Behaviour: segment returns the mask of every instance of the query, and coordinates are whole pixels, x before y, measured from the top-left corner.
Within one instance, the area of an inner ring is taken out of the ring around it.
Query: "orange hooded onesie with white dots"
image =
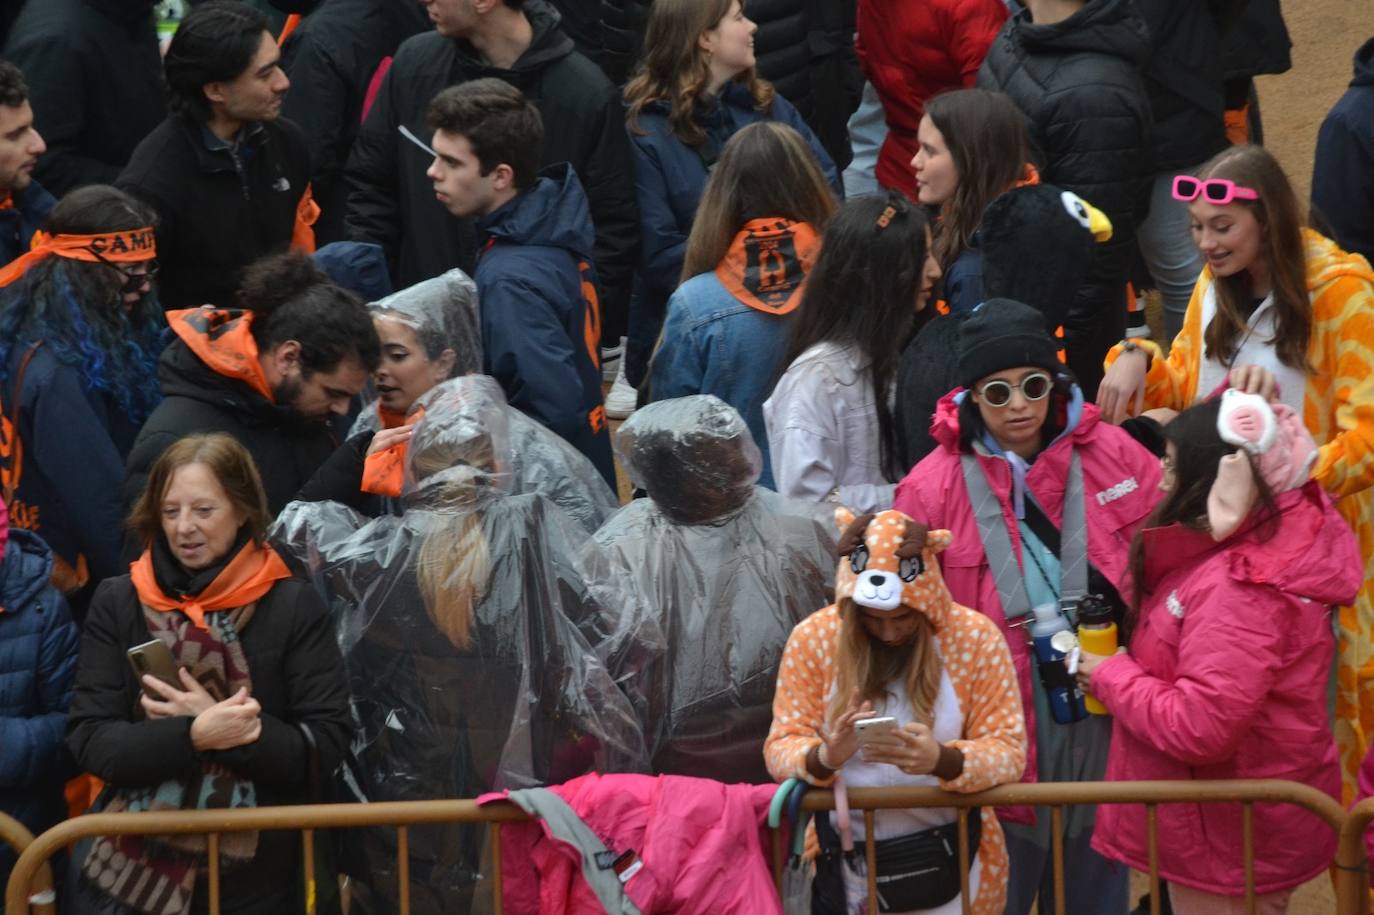
[[[1020,780],[1025,763],[1026,737],[1021,701],[1008,647],[996,625],[980,613],[952,602],[935,555],[949,544],[948,531],[925,531],[904,514],[893,510],[861,518],[856,528],[854,515],[842,507],[835,514],[842,532],[850,530],[862,538],[854,548],[868,551],[864,572],[882,571],[903,582],[900,603],[924,614],[932,624],[938,653],[950,678],[964,716],[964,736],[950,743],[964,754],[963,770],[957,778],[939,783],[945,791],[971,793]],[[836,603],[814,613],[794,628],[782,656],[773,708],[773,721],[764,750],[769,773],[779,781],[795,776],[815,785],[829,785],[830,779],[818,779],[807,771],[806,757],[821,741],[820,734],[834,685],[841,632],[842,608],[850,608],[855,588],[865,586],[847,558],[838,565]],[[983,875],[971,910],[978,915],[992,915],[1004,910],[1008,865],[1003,833],[990,809],[984,809],[982,836],[978,853]],[[916,575],[907,580],[914,568],[911,558],[898,556],[898,549],[910,539],[914,527],[925,537]]]

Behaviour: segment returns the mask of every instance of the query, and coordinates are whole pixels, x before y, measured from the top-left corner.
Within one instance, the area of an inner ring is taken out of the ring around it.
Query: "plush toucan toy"
[[[1087,273],[1096,243],[1109,240],[1113,231],[1109,218],[1075,193],[1047,184],[1021,185],[998,196],[986,207],[972,242],[981,254],[984,301],[1003,297],[1028,304],[1045,314],[1047,331],[1062,337],[1061,326],[1074,295]],[[901,459],[908,469],[936,447],[928,429],[938,401],[957,385],[956,373],[959,327],[968,314],[941,314],[929,320],[905,350],[899,371],[896,410]]]

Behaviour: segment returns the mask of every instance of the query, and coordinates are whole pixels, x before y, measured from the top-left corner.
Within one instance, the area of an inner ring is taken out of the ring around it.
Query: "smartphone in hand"
[[[897,718],[889,716],[864,719],[855,722],[855,730],[860,746],[864,745],[876,736],[889,734],[897,729]]]
[[[178,667],[166,643],[156,638],[128,649],[127,655],[141,688],[143,675],[150,675],[181,691],[185,686],[180,682]]]

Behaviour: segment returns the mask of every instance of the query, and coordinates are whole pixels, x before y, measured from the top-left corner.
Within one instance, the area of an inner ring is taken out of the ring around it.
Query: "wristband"
[[[816,757],[817,761],[821,767],[831,772],[835,772],[839,769],[826,761],[825,754],[826,744],[823,742],[818,745]]]

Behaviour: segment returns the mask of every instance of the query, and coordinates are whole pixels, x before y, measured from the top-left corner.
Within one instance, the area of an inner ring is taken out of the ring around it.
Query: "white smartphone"
[[[888,734],[897,729],[897,721],[895,717],[886,716],[862,719],[855,722],[855,729],[860,745],[864,745],[878,735]]]

